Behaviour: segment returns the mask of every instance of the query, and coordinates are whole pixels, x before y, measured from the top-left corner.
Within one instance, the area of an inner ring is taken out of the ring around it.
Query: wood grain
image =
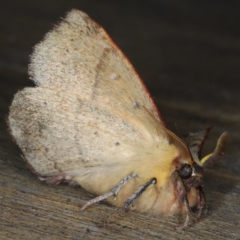
[[[208,1],[195,2],[189,1],[152,1],[145,2],[136,0],[116,1],[105,0],[100,2],[96,0],[48,1],[34,2],[26,0],[22,1],[12,0],[2,4],[0,11],[1,32],[0,45],[0,185],[0,239],[146,239],[240,239],[240,147],[240,121],[239,104],[240,54],[239,29],[240,19],[238,2]],[[184,133],[201,129],[214,125],[214,129],[210,135],[203,152],[209,153],[214,147],[217,137],[225,130],[230,132],[226,156],[222,162],[208,169],[205,173],[205,189],[210,212],[196,225],[183,231],[175,231],[174,227],[179,224],[180,219],[176,217],[154,217],[134,212],[122,213],[102,229],[99,225],[116,210],[104,202],[89,207],[84,212],[80,212],[81,205],[94,196],[79,187],[71,187],[67,185],[50,186],[41,182],[26,167],[21,157],[21,153],[8,134],[5,119],[13,94],[24,87],[34,85],[28,80],[27,71],[28,57],[33,47],[52,26],[65,12],[73,7],[85,11],[105,28],[130,59],[152,94],[167,125],[180,136]]]

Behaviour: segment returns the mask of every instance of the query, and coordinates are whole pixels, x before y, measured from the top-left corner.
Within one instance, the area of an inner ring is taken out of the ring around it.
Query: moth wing
[[[133,116],[135,109],[144,107],[155,119],[163,125],[160,115],[149,94],[146,88],[130,63],[124,55],[114,43],[102,27],[96,23],[83,12],[74,9],[67,14],[66,18],[50,32],[46,35],[44,40],[36,46],[34,52],[31,57],[31,62],[29,68],[30,75],[34,82],[39,86],[52,89],[57,89],[66,93],[73,94],[86,101],[107,109],[119,109]]]
[[[156,148],[160,149],[160,144],[168,144],[169,134],[165,128],[158,112],[145,87],[129,62],[103,29],[84,13],[73,9],[54,30],[47,34],[44,40],[36,46],[29,67],[30,76],[36,84],[37,88],[27,88],[16,95],[10,109],[9,123],[12,134],[25,155],[27,161],[40,176],[53,176],[60,173],[78,176],[90,173],[99,181],[98,174],[105,175],[107,179],[110,174],[121,174],[118,179],[125,177],[129,174],[124,171],[133,171],[142,160],[150,159],[152,154],[156,154]]]
[[[151,152],[151,147],[158,142],[151,141],[146,132],[153,136],[157,135],[154,124],[149,124],[150,117],[145,119],[141,124],[136,124],[136,119],[126,118],[113,112],[98,107],[87,101],[79,99],[76,95],[70,95],[60,91],[39,87],[35,88],[26,88],[16,94],[10,108],[9,118],[9,125],[12,133],[17,143],[22,150],[26,160],[34,172],[41,176],[46,177],[56,176],[63,173],[65,177],[70,177],[85,175],[93,172],[96,177],[96,172],[99,174],[107,172],[111,169],[111,175],[115,171],[124,175],[123,167],[120,172],[118,166],[125,166],[124,162],[128,162],[128,168],[135,160],[139,162],[145,149]],[[136,111],[142,112],[143,110],[136,109]],[[149,115],[146,111],[145,115]]]

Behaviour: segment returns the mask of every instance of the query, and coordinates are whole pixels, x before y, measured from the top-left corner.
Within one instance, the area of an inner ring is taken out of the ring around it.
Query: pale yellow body
[[[16,94],[10,109],[9,124],[13,136],[22,150],[27,161],[38,175],[42,177],[53,177],[63,174],[67,181],[75,181],[87,190],[98,195],[106,193],[114,187],[124,178],[132,173],[137,173],[136,177],[131,179],[119,192],[115,201],[111,196],[108,200],[116,206],[123,206],[125,200],[133,194],[138,188],[155,176],[157,183],[149,187],[137,201],[134,208],[140,211],[148,211],[156,214],[160,213],[169,214],[185,211],[183,204],[178,198],[178,191],[175,187],[172,174],[181,163],[193,164],[190,154],[184,143],[165,128],[157,110],[141,81],[132,66],[102,28],[90,19],[85,13],[73,9],[63,21],[52,32],[48,33],[43,42],[37,45],[31,59],[30,74],[37,87],[25,89]],[[195,204],[198,191],[194,188],[188,191],[188,199],[191,205]]]

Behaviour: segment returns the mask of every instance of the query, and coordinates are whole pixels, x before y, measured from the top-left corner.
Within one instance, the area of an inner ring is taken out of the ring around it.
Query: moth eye
[[[181,177],[185,179],[189,178],[191,176],[192,172],[192,168],[189,164],[185,164],[180,168],[179,172]]]

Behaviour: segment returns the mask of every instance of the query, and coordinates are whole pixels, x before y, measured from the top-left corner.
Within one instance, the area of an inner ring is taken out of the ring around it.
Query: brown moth
[[[203,182],[203,170],[205,166],[218,160],[223,154],[227,133],[222,134],[213,153],[200,160],[200,152],[208,130],[203,131],[188,135],[186,141],[182,140],[167,129],[154,103],[138,75],[128,60],[113,42],[104,29],[82,12],[77,10],[72,10],[66,16],[34,49],[29,66],[29,73],[36,86],[32,88],[26,88],[17,93],[13,100],[8,118],[9,126],[12,135],[23,152],[24,158],[32,170],[40,179],[52,184],[57,184],[61,182],[75,182],[88,191],[99,196],[83,205],[82,209],[91,204],[105,199],[123,210],[130,208],[140,212],[147,212],[157,215],[170,215],[178,213],[186,213],[186,219],[183,227],[193,224],[191,207],[198,206],[197,220],[201,217],[206,205],[202,186]]]

